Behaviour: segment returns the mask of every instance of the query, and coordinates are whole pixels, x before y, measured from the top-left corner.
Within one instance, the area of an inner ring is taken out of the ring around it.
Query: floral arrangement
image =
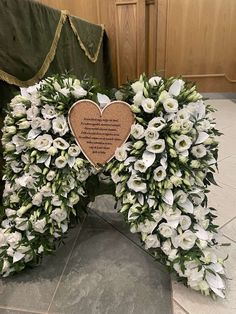
[[[215,249],[217,245],[217,227],[214,223],[215,209],[207,207],[207,192],[210,183],[215,183],[213,174],[217,165],[217,142],[215,137],[220,135],[211,116],[213,109],[204,103],[200,94],[196,92],[194,85],[175,78],[165,79],[155,76],[149,79],[143,74],[138,81],[122,86],[112,97],[129,103],[135,115],[135,124],[132,125],[130,138],[123,146],[116,149],[115,157],[99,171],[109,175],[116,186],[115,195],[120,204],[119,210],[130,227],[131,232],[139,233],[145,248],[177,275],[184,284],[207,295],[224,297],[224,260],[216,256]],[[91,99],[103,106],[110,102],[109,96],[99,93],[99,87],[91,80],[79,80],[65,76],[53,76],[42,81],[37,85],[21,90],[21,95],[16,96],[10,103],[4,123],[2,143],[4,147],[5,169],[4,211],[0,229],[0,273],[4,276],[20,271],[28,264],[37,263],[42,256],[55,250],[57,241],[67,232],[71,215],[77,215],[83,206],[83,201],[88,192],[86,184],[91,177],[97,175],[97,170],[86,160],[68,128],[67,113],[76,100],[84,98]]]

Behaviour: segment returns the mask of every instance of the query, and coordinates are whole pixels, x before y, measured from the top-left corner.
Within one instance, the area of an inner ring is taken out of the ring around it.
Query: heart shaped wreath
[[[37,85],[21,90],[21,94],[12,99],[8,107],[4,124],[2,141],[4,149],[5,166],[4,175],[5,184],[3,208],[0,231],[0,273],[4,276],[20,271],[28,265],[38,263],[43,254],[47,254],[55,250],[58,242],[67,231],[72,216],[77,215],[86,204],[86,196],[90,194],[88,186],[89,181],[97,178],[98,172],[108,174],[115,184],[115,195],[120,204],[119,210],[130,227],[131,232],[139,233],[142,242],[152,255],[168,267],[186,285],[207,295],[224,297],[224,261],[215,254],[217,227],[214,223],[215,209],[207,207],[207,191],[209,183],[215,183],[213,175],[214,168],[217,164],[217,142],[215,138],[219,134],[210,115],[213,110],[209,105],[205,105],[200,94],[196,92],[194,85],[175,78],[163,79],[157,76],[148,78],[143,74],[138,81],[122,86],[111,98],[128,102],[135,116],[135,122],[132,126],[130,137],[126,143],[116,149],[114,158],[97,171],[84,156],[69,129],[67,118],[68,113],[75,100],[87,98],[103,105],[111,101],[107,95],[101,94],[98,85],[91,79],[79,80],[71,77],[57,75],[43,80]]]

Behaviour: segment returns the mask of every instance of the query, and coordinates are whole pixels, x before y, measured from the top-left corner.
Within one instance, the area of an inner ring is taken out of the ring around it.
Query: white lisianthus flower
[[[67,142],[62,138],[59,137],[53,140],[53,145],[56,149],[65,150],[69,147],[69,143]]]
[[[28,129],[31,125],[30,122],[25,120],[25,121],[20,122],[18,125],[19,129],[22,130]]]
[[[146,98],[142,101],[142,105],[141,103],[143,110],[147,113],[153,113],[156,107],[156,104],[154,100],[150,98]]]
[[[185,83],[183,80],[179,79],[178,79],[176,80],[172,83],[172,84],[169,89],[169,94],[173,96],[178,96],[180,94],[181,90],[183,87]]]
[[[4,148],[6,152],[10,152],[15,151],[16,146],[12,143],[10,141],[8,144],[7,142],[4,146]]]
[[[65,210],[61,208],[57,208],[53,210],[50,216],[52,219],[59,223],[66,219],[67,218],[67,214],[66,210]]]
[[[87,95],[87,91],[80,86],[79,86],[75,88],[73,88],[75,89],[71,91],[72,95],[76,98],[78,98],[78,99],[86,96]]]
[[[182,108],[184,109],[179,110],[176,115],[176,118],[177,122],[188,121],[190,119],[190,115],[187,109],[186,108]]]
[[[48,181],[52,181],[55,177],[56,176],[56,172],[52,170],[51,170],[47,173],[46,178]]]
[[[156,248],[160,247],[160,242],[156,234],[151,234],[146,237],[144,243],[145,241],[145,249]]]
[[[167,99],[171,97],[171,96],[167,91],[163,90],[160,95],[158,99],[158,101],[162,103]]]
[[[169,113],[174,113],[178,111],[178,101],[172,98],[168,98],[163,102],[163,106],[166,112]]]
[[[65,167],[67,164],[67,160],[64,156],[60,156],[56,158],[55,161],[55,166],[60,169]]]
[[[7,217],[11,217],[15,215],[16,215],[16,210],[12,210],[11,208],[6,208],[5,211],[5,213]]]
[[[153,118],[153,119],[149,121],[148,126],[148,128],[155,129],[156,131],[160,131],[161,130],[165,127],[166,123],[165,119],[161,117],[157,117]]]
[[[145,139],[147,144],[148,144],[152,141],[154,141],[158,139],[159,138],[159,134],[157,130],[156,129],[152,127],[148,127],[145,131]]]
[[[21,118],[26,115],[26,108],[24,104],[22,103],[17,103],[19,104],[15,104],[14,108],[13,106],[12,116],[16,118]]]
[[[182,134],[186,134],[190,132],[191,131],[193,127],[193,123],[190,121],[182,121],[180,124],[181,132]]]
[[[150,78],[148,82],[149,82],[149,83],[152,87],[157,86],[158,86],[162,79],[162,78],[158,76],[154,76]]]
[[[19,173],[22,169],[21,164],[15,160],[13,160],[10,165],[12,170],[13,170],[14,173]]]
[[[139,172],[145,173],[147,169],[147,168],[144,161],[142,160],[137,160],[134,164],[134,169],[137,171],[141,171]]]
[[[89,176],[89,172],[87,168],[80,168],[77,174],[77,179],[81,182],[86,181]]]
[[[17,130],[15,126],[8,126],[4,128],[3,132],[5,132],[12,135],[16,134],[16,132]]]
[[[196,158],[200,158],[204,157],[207,153],[206,147],[202,144],[195,146],[192,147],[191,152]]]
[[[153,172],[153,178],[155,181],[160,182],[166,178],[166,172],[163,166],[160,166],[156,168]]]
[[[22,238],[22,236],[20,232],[15,231],[15,232],[10,233],[6,235],[6,239],[7,243],[11,246],[9,247],[15,248],[20,242]]]
[[[31,175],[25,174],[24,175],[15,179],[15,183],[19,185],[19,186],[26,187],[26,186],[29,187],[33,187],[34,183],[34,179]]]
[[[134,195],[129,192],[123,196],[123,203],[126,204],[126,203],[130,204],[134,204],[135,200],[135,195]]]
[[[146,148],[149,152],[157,154],[162,153],[165,149],[165,143],[164,139],[160,139],[153,141],[148,144]]]
[[[67,122],[64,116],[61,115],[56,118],[52,120],[52,125],[54,133],[58,133],[61,136],[65,135],[69,130]]]
[[[136,192],[146,193],[147,191],[147,186],[145,182],[143,182],[141,178],[136,175],[131,175],[131,176],[127,182],[127,186],[130,187],[128,188]]]
[[[41,112],[45,120],[46,119],[52,119],[56,117],[57,115],[55,108],[52,106],[47,104],[42,108]]]
[[[32,120],[36,118],[38,116],[39,112],[39,108],[36,106],[31,106],[26,112],[27,118],[28,120]]]
[[[144,88],[144,82],[139,81],[135,81],[137,82],[134,82],[131,86],[135,94],[137,94],[139,92],[143,92]]]
[[[133,98],[134,105],[138,107],[140,106],[142,102],[145,98],[143,95],[143,91],[139,91],[138,94],[137,92]]]
[[[14,221],[15,223],[15,227],[20,230],[23,231],[28,230],[29,224],[28,225],[28,220],[29,219],[25,218],[16,217]]]
[[[6,237],[3,231],[3,229],[0,229],[0,248],[6,244]]]
[[[158,228],[159,231],[161,235],[167,238],[170,238],[171,237],[173,233],[173,229],[166,223],[161,223]]]
[[[172,249],[171,243],[170,239],[168,239],[162,243],[161,250],[167,255],[169,255]]]
[[[211,128],[211,124],[209,120],[205,119],[200,121],[199,121],[196,126],[197,131],[200,132],[205,132],[207,131]]]
[[[191,147],[192,143],[191,138],[185,135],[180,135],[178,139],[176,140],[175,147],[177,151],[181,153],[187,150]]]
[[[59,150],[54,147],[52,145],[47,151],[47,153],[51,156],[55,156],[57,153],[58,151]]]
[[[114,183],[117,183],[121,181],[121,175],[120,177],[117,173],[111,172],[111,178]]]
[[[136,139],[140,139],[144,137],[144,127],[142,125],[138,124],[133,124],[131,127],[131,135]]]
[[[178,236],[177,237],[178,246],[182,248],[184,250],[189,250],[194,246],[197,239],[197,236],[192,232],[193,231],[187,230],[186,231]]]
[[[32,223],[32,226],[35,231],[40,233],[44,233],[45,232],[46,222],[46,218],[41,218],[43,219],[40,219]]]
[[[74,144],[73,144],[69,147],[68,152],[68,154],[73,157],[77,157],[81,152],[81,150],[79,146]]]
[[[186,215],[182,215],[180,218],[180,225],[182,229],[182,230],[186,230],[190,228],[188,227],[190,227],[192,222],[190,217]]]
[[[52,195],[51,188],[49,186],[45,185],[41,187],[40,192],[44,197],[50,197]]]
[[[127,154],[126,148],[123,144],[121,147],[117,147],[115,151],[115,158],[119,161],[124,161],[126,159],[128,155]]]
[[[38,206],[40,206],[42,204],[42,200],[43,198],[42,194],[38,192],[38,193],[35,194],[32,198],[32,204]]]
[[[41,129],[42,119],[43,121],[43,119],[39,117],[36,117],[32,119],[31,122],[31,127],[33,130],[40,129]]]
[[[156,221],[152,221],[147,219],[145,219],[145,221],[139,224],[138,227],[138,231],[141,232],[148,234],[151,234],[153,232],[157,225],[157,222]]]
[[[47,134],[43,134],[45,135],[41,135],[36,138],[33,143],[34,148],[35,148],[40,151],[47,151],[51,146],[53,142],[52,136]]]
[[[48,119],[43,120],[45,119],[41,119],[41,125],[40,123],[41,130],[45,131],[49,131],[49,130],[51,127],[51,121]]]

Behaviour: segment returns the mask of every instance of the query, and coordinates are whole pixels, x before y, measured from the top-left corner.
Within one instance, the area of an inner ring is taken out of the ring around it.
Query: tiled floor
[[[220,248],[223,255],[229,254],[229,258],[226,265],[227,275],[229,279],[227,283],[227,290],[226,299],[214,301],[180,285],[172,281],[174,306],[174,314],[200,314],[204,313],[211,314],[236,314],[236,102],[234,101],[218,99],[220,100],[209,100],[207,101],[219,110],[214,114],[216,118],[217,126],[224,135],[220,137],[219,158],[219,173],[216,177],[219,187],[213,186],[209,195],[209,205],[216,208],[218,211],[217,223],[220,227],[224,242],[232,245]]]
[[[231,100],[208,100],[218,111],[216,115],[218,127],[225,135],[220,138],[219,167],[220,172],[216,177],[220,187],[212,187],[209,196],[209,204],[218,209],[217,223],[221,226],[221,231],[225,242],[230,242],[231,246],[222,248],[222,254],[229,254],[227,265],[229,280],[226,300],[220,300],[214,301],[176,283],[172,282],[173,295],[172,299],[171,282],[169,276],[163,267],[156,262],[142,248],[136,235],[131,234],[119,215],[114,212],[114,199],[110,196],[103,196],[97,197],[95,202],[90,205],[91,209],[89,215],[81,227],[77,227],[72,230],[65,246],[59,248],[55,256],[51,256],[45,259],[42,266],[35,269],[29,270],[11,278],[0,280],[0,314],[24,314],[28,313],[71,314],[172,314],[172,300],[174,314],[231,314],[236,313],[236,183],[236,103]]]

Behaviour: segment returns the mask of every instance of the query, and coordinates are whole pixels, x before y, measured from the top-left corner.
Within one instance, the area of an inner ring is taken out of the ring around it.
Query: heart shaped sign
[[[113,101],[104,108],[102,109],[94,102],[90,100],[81,100],[72,105],[70,110],[68,119],[71,130],[77,142],[86,158],[97,168],[110,160],[114,157],[116,148],[121,146],[128,138],[130,134],[131,126],[134,122],[134,116],[129,105],[125,102],[121,101]]]

